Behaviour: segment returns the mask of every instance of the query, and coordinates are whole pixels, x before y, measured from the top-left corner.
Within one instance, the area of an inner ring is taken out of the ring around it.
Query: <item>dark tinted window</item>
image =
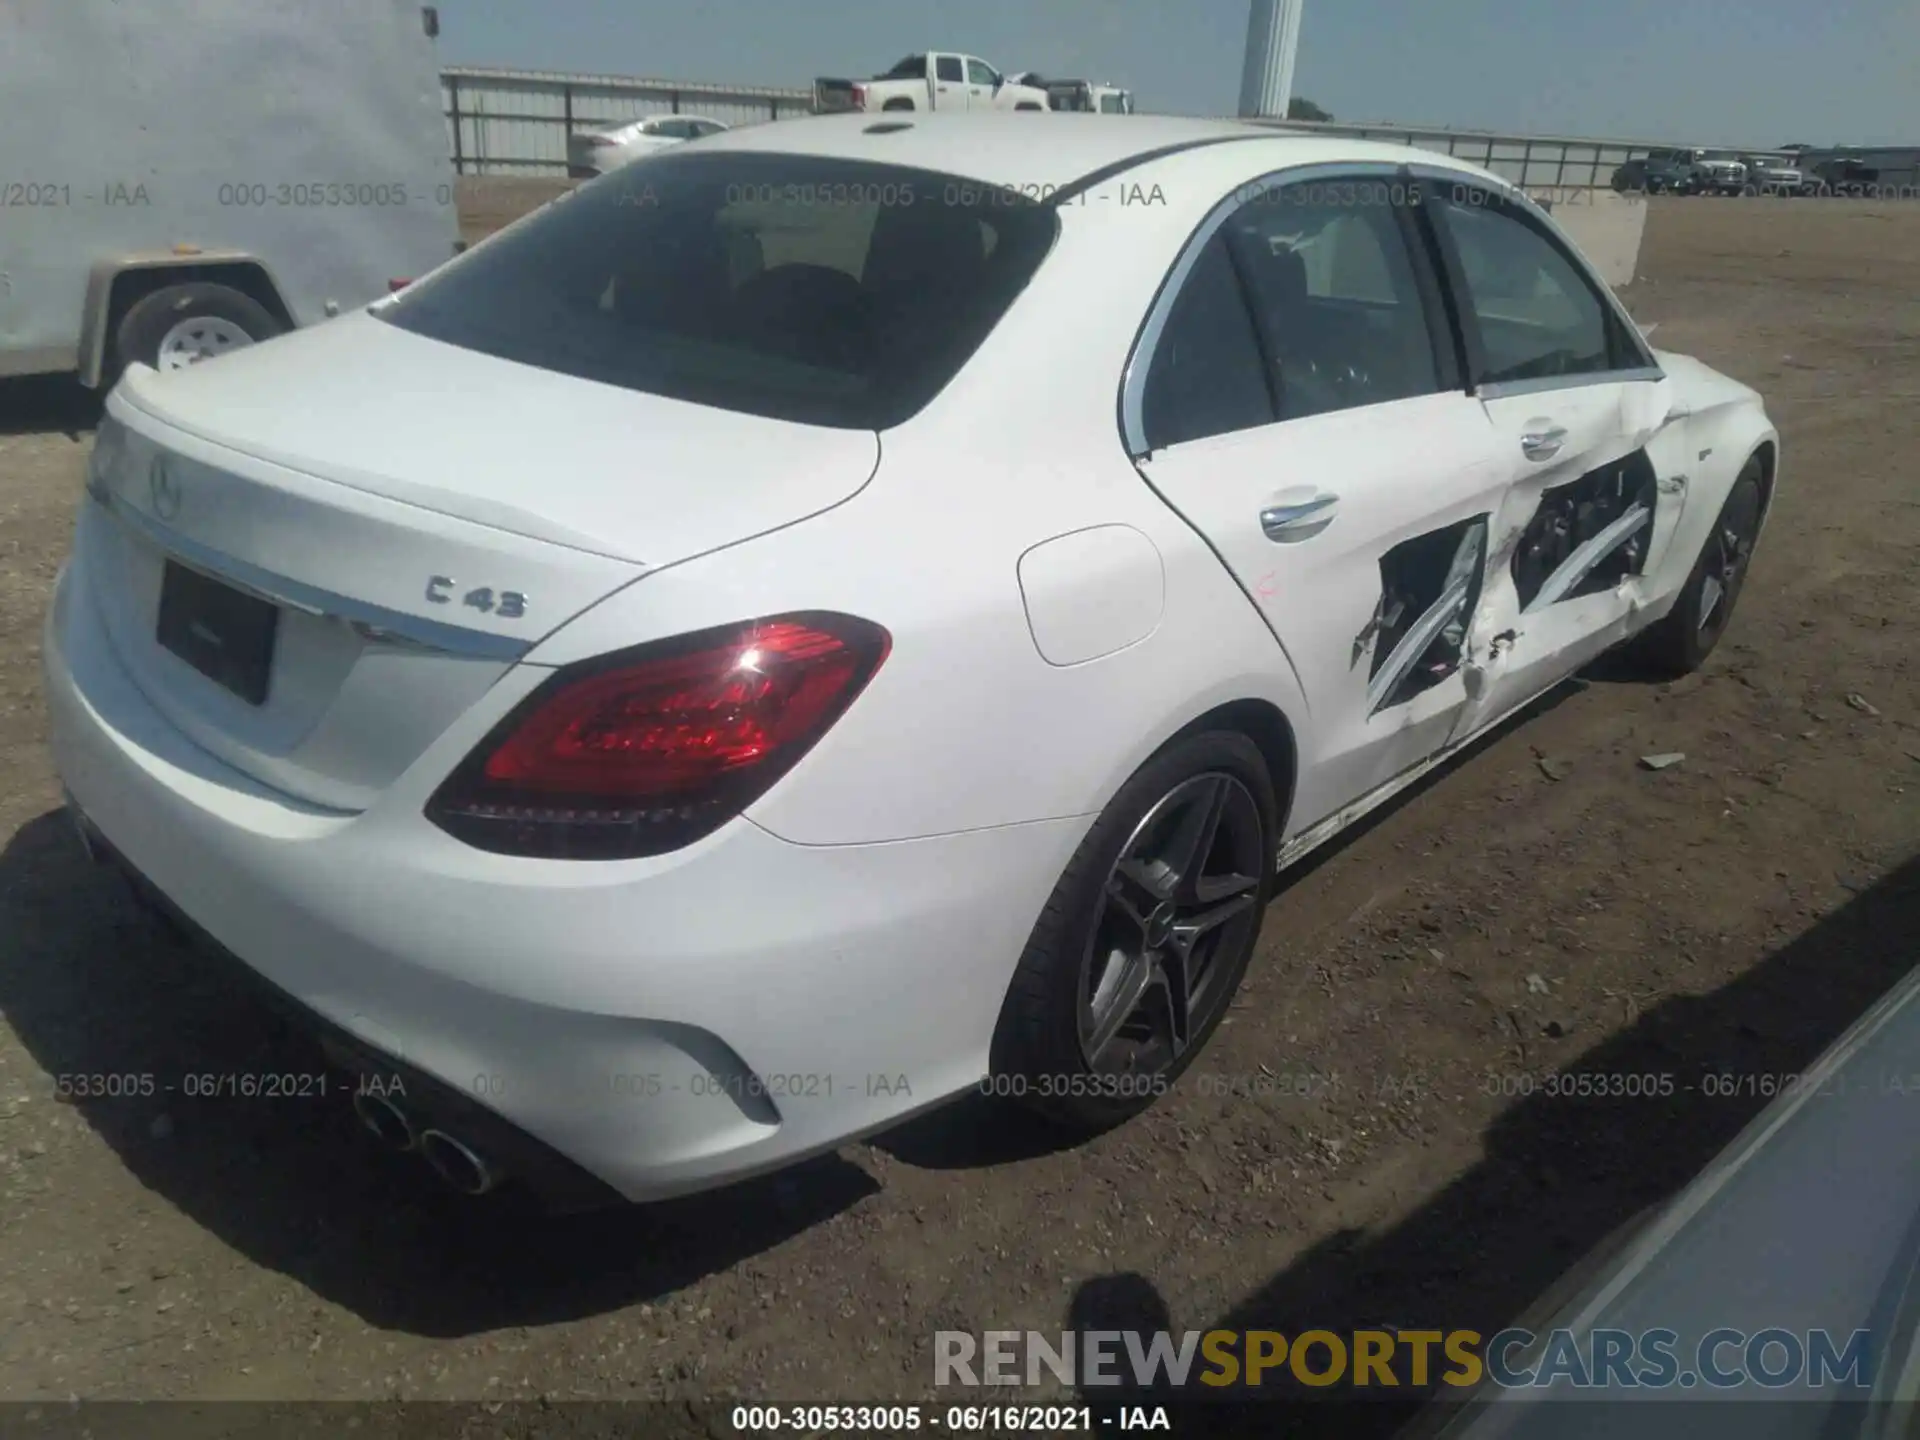
[[[962,66],[959,57],[950,55],[939,56],[936,62],[936,79],[945,82],[961,82],[963,78]]]
[[[1458,255],[1483,351],[1476,382],[1487,384],[1554,377],[1598,374],[1640,361],[1632,355],[1607,304],[1555,242],[1489,193],[1453,186],[1463,199],[1450,198],[1447,187],[1431,187],[1429,211],[1449,229]]]
[[[1142,424],[1147,445],[1152,449],[1272,423],[1274,415],[1253,325],[1222,236],[1216,235],[1202,249],[1170,310],[1153,355],[1142,392]]]
[[[589,380],[723,408],[827,426],[878,429],[899,423],[931,399],[972,355],[1042,263],[1057,230],[1053,211],[935,173],[835,159],[721,152],[679,147],[579,188],[527,222],[475,249],[459,265],[406,289],[381,316],[400,328],[472,350]]]
[[[1290,419],[1435,393],[1443,387],[1420,290],[1395,209],[1407,199],[1404,184],[1364,179],[1299,183],[1261,192],[1229,216],[1224,229],[1247,285],[1275,369],[1281,419]]]
[[[909,78],[924,78],[926,71],[926,56],[921,54],[906,56],[878,78],[886,79]]]

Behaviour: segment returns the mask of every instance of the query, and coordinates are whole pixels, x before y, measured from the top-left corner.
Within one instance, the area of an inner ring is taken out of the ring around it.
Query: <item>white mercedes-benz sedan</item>
[[[567,143],[569,179],[589,179],[672,145],[717,134],[729,128],[722,122],[700,116],[672,114],[650,116],[601,130],[570,134]]]
[[[46,635],[46,677],[57,763],[88,845],[314,1026],[364,1078],[357,1105],[371,1129],[472,1192],[515,1176],[568,1201],[669,1196],[790,1163],[977,1088],[1023,1098],[1086,1131],[1119,1123],[1163,1094],[1217,1027],[1250,959],[1277,873],[1602,652],[1626,642],[1670,674],[1699,665],[1725,630],[1776,483],[1778,437],[1754,391],[1647,340],[1551,219],[1494,174],[1424,151],[1197,120],[971,115],[820,117],[724,132],[592,181],[370,308],[182,372],[131,371],[111,396]]]

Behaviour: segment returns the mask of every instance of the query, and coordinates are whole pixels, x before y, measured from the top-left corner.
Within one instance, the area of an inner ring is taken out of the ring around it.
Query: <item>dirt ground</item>
[[[1920,540],[1920,205],[1657,199],[1632,307],[1664,347],[1691,352],[1764,390],[1784,439],[1779,498],[1730,634],[1704,674],[1668,687],[1594,675],[1434,780],[1282,888],[1243,996],[1196,1072],[1143,1120],[1079,1149],[975,1099],[787,1175],[685,1202],[552,1223],[441,1191],[418,1163],[374,1150],[341,1104],[150,1097],[61,1103],[53,1076],[299,1069],[309,1054],[249,1001],[220,989],[86,863],[61,813],[39,692],[39,626],[82,482],[88,409],[64,390],[18,385],[0,393],[0,1208],[0,1397],[349,1398],[931,1398],[935,1330],[1363,1325],[1499,1328],[1600,1238],[1686,1181],[1763,1103],[1702,1094],[1703,1076],[1794,1072],[1910,965],[1920,914],[1920,591],[1913,559]],[[1550,1070],[1676,1077],[1673,1096],[1578,1101],[1512,1093]],[[1382,1434],[1404,1416],[1381,1404],[1346,1413],[1326,1434]],[[1636,757],[1669,750],[1685,763],[1653,774]]]

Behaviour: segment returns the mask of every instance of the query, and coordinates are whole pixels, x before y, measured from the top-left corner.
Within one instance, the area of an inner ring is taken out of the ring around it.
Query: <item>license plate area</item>
[[[280,612],[276,605],[169,560],[163,570],[156,634],[157,643],[251,705],[264,705],[268,695]]]

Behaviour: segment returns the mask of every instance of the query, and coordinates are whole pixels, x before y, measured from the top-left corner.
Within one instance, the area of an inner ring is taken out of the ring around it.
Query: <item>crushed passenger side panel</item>
[[[1644,448],[1573,481],[1544,491],[1512,554],[1512,576],[1522,613],[1531,613],[1563,600],[1606,591],[1643,569],[1651,534],[1659,482],[1652,463]]]
[[[1486,560],[1489,516],[1482,515],[1401,543],[1381,558],[1382,593],[1373,618],[1359,643],[1373,640],[1373,659],[1368,695],[1369,714],[1404,703],[1456,672],[1462,663],[1470,618],[1478,601]]]

